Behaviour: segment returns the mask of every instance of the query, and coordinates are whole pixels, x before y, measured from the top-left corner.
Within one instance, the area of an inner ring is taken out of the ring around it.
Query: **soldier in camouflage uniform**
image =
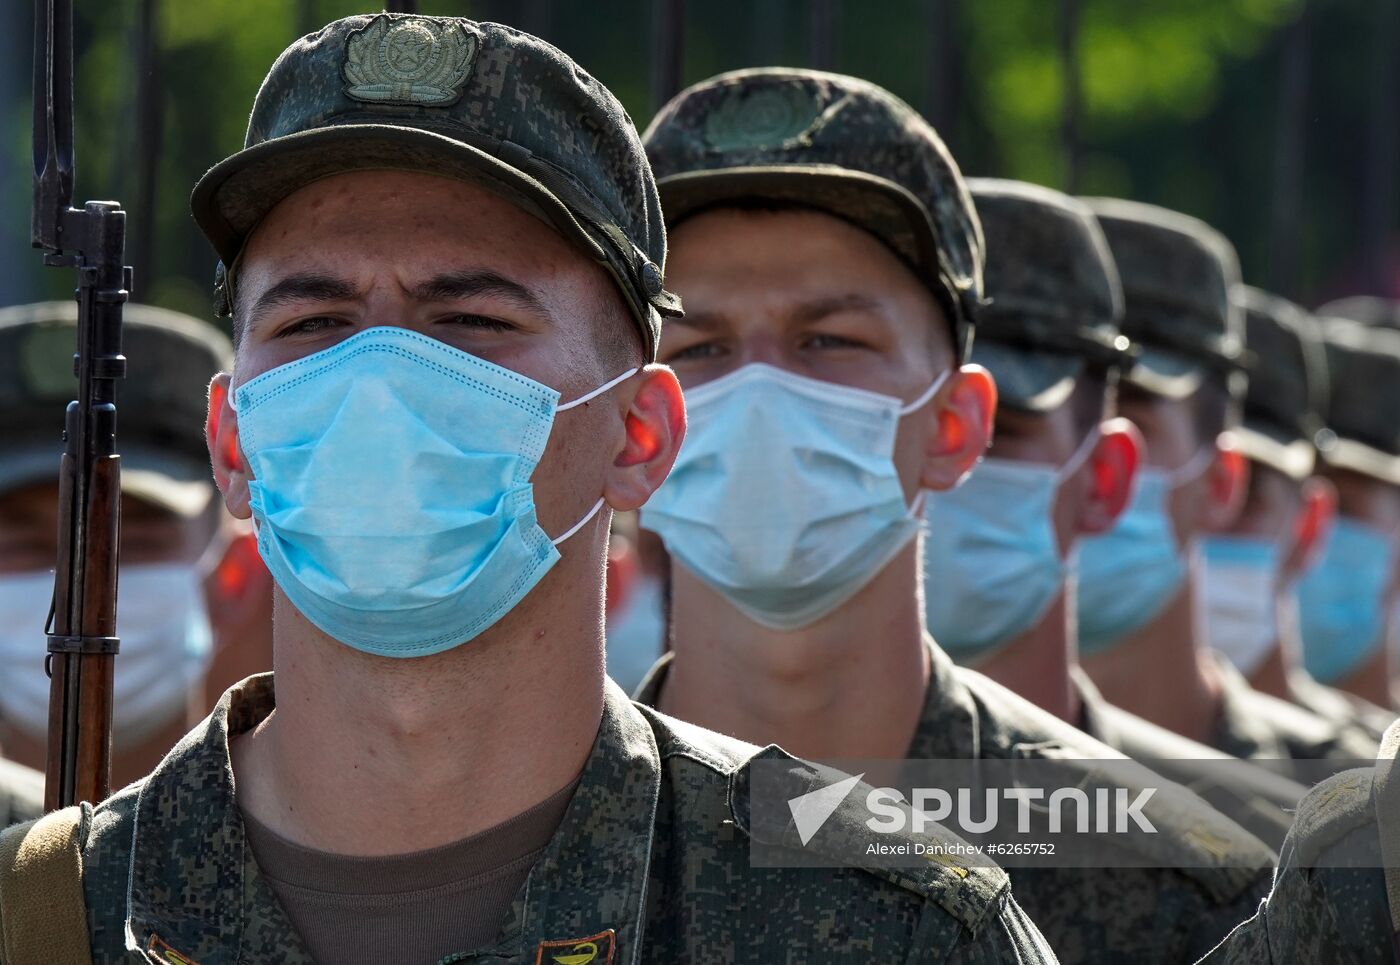
[[[1016,182],[972,179],[969,183],[987,241],[986,306],[980,314],[971,361],[987,366],[998,385],[997,433],[988,458],[957,490],[929,497],[923,557],[926,621],[937,643],[959,663],[970,666],[1126,755],[1187,786],[1273,848],[1280,846],[1304,787],[1249,765],[1222,766],[1229,756],[1172,733],[1106,702],[1080,668],[1065,591],[1077,538],[1107,529],[1127,503],[1140,455],[1140,439],[1130,423],[1114,416],[1119,371],[1131,364],[1130,343],[1120,332],[1122,297],[1117,273],[1096,220],[1083,204],[1052,190]]]
[[[1315,322],[1298,306],[1258,289],[1242,286],[1233,293],[1245,317],[1251,365],[1242,421],[1235,434],[1240,450],[1250,461],[1249,489],[1241,515],[1225,534],[1204,540],[1204,608],[1212,646],[1227,657],[1257,690],[1295,703],[1338,726],[1359,731],[1376,746],[1390,719],[1379,708],[1363,709],[1358,702],[1315,681],[1302,665],[1297,614],[1296,582],[1315,557],[1330,526],[1336,496],[1332,486],[1313,475],[1328,393],[1326,354]]]
[[[1345,771],[1318,784],[1303,800],[1284,846],[1272,891],[1255,916],[1238,927],[1201,965],[1392,965],[1400,955],[1400,788],[1400,724],[1393,724],[1384,736],[1377,766]]]
[[[499,24],[389,14],[342,19],[294,44],[274,65],[253,108],[246,148],[206,173],[193,194],[194,214],[220,256],[238,344],[234,374],[218,377],[208,439],[216,476],[234,515],[257,519],[262,553],[277,580],[276,673],[236,686],[151,775],[81,816],[83,880],[95,961],[603,962],[1053,962],[996,868],[933,865],[907,872],[752,868],[744,788],[751,747],[637,708],[603,676],[603,579],[608,512],[636,509],[666,474],[685,429],[677,379],[654,359],[662,315],[676,317],[681,305],[662,285],[665,243],[655,186],[637,135],[613,96],[555,48]]]
[[[1343,318],[1320,317],[1331,390],[1324,418],[1331,442],[1321,450],[1320,473],[1336,487],[1338,517],[1317,564],[1299,584],[1299,613],[1305,668],[1319,681],[1382,708],[1391,706],[1390,684],[1393,656],[1386,642],[1395,631],[1397,592],[1397,554],[1400,549],[1400,432],[1387,391],[1400,375],[1400,329]]]
[[[112,783],[120,786],[149,772],[193,723],[209,711],[205,688],[226,630],[259,616],[266,621],[267,576],[248,535],[236,536],[216,495],[203,436],[209,380],[232,361],[230,340],[211,325],[176,312],[133,303],[125,311],[124,347],[131,360],[122,398],[121,656],[114,670]],[[0,310],[0,537],[0,744],[12,758],[35,768],[44,766],[50,682],[44,666],[43,631],[52,597],[63,411],[75,388],[71,370],[78,308],[72,300],[15,306]],[[229,649],[263,651],[251,655],[261,670],[271,664],[264,634],[245,639]]]
[[[840,75],[772,68],[721,75],[684,91],[662,110],[645,135],[672,238],[671,278],[689,313],[666,327],[660,352],[686,386],[691,431],[673,474],[642,510],[641,525],[661,534],[671,555],[672,652],[654,668],[636,698],[665,712],[760,744],[772,741],[808,757],[954,760],[1067,759],[1122,757],[983,676],[959,668],[927,637],[919,592],[918,490],[946,491],[977,463],[990,438],[995,391],[985,369],[961,363],[982,294],[983,240],[972,198],[939,137],[907,106],[873,84]],[[1182,789],[1173,787],[1149,868],[1010,869],[1016,895],[1065,962],[1192,962],[1253,908],[1266,884],[1273,855],[1259,841]]]
[[[1231,440],[1245,386],[1243,319],[1228,295],[1240,277],[1234,250],[1223,236],[1196,219],[1150,205],[1110,199],[1090,200],[1119,269],[1125,300],[1123,331],[1141,347],[1141,357],[1120,385],[1119,411],[1143,430],[1147,463],[1132,504],[1111,531],[1081,542],[1079,565],[1079,640],[1083,665],[1109,701],[1157,724],[1238,758],[1276,762],[1268,766],[1309,786],[1352,761],[1367,759],[1370,743],[1294,705],[1252,690],[1238,670],[1210,652],[1200,616],[1198,546],[1203,537],[1226,530],[1236,518],[1247,486],[1248,464]]]

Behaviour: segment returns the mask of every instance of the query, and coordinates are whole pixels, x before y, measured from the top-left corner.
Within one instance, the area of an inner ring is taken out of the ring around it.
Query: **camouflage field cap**
[[[1085,205],[1058,191],[1022,182],[976,178],[967,180],[988,246],[984,282],[987,302],[981,310],[971,360],[986,366],[996,379],[1000,403],[1037,413],[1056,409],[1068,399],[1085,365],[1117,370],[1131,364],[1131,342],[1119,332],[1123,308],[1117,272],[1099,226]]]
[[[982,294],[983,241],[977,216],[957,165],[936,132],[913,109],[877,85],[844,75],[785,68],[759,68],[725,73],[685,89],[662,108],[643,136],[658,181],[667,222],[672,225],[701,209],[738,201],[759,200],[795,204],[827,212],[868,230],[901,257],[937,295],[955,328],[955,344],[965,348]]]
[[[1239,396],[1245,388],[1238,374],[1244,361],[1243,320],[1228,294],[1241,280],[1237,256],[1232,245],[1221,234],[1200,220],[1157,206],[1117,199],[1085,198],[1103,230],[1119,272],[1125,303],[1123,333],[1141,348],[1141,355],[1126,380],[1147,391],[1173,399],[1184,399],[1198,390],[1207,371],[1226,374],[1233,395]]]
[[[1400,420],[1395,416],[1400,407],[1400,332],[1372,327],[1347,318],[1319,318],[1326,354],[1330,394],[1324,419],[1335,440],[1318,452],[1325,464],[1353,471],[1400,486]]]
[[[1400,301],[1372,296],[1354,296],[1327,303],[1316,309],[1316,314],[1320,316],[1344,318],[1379,327],[1400,330]]]
[[[661,317],[680,314],[680,301],[664,289],[665,236],[655,185],[634,125],[614,96],[562,52],[534,37],[502,25],[459,19],[389,14],[343,18],[295,42],[275,61],[255,100],[243,149],[209,170],[193,189],[192,213],[226,267],[234,267],[245,241],[262,218],[289,194],[319,179],[347,171],[391,169],[421,171],[481,184],[545,221],[612,274],[654,358]]]
[[[215,327],[183,314],[148,306],[127,304],[123,314],[123,354],[128,358],[128,376],[117,384],[118,446],[123,491],[183,516],[193,517],[206,510],[215,491],[204,436],[208,384],[213,375],[232,367],[232,346]],[[0,492],[57,478],[66,403],[76,397],[77,383],[73,373],[77,309],[74,301],[31,304],[0,309]]]
[[[1327,407],[1328,387],[1326,354],[1315,322],[1303,309],[1289,301],[1256,288],[1242,285],[1234,287],[1231,297],[1243,312],[1249,349],[1248,388],[1244,399],[1242,424],[1234,430],[1241,453],[1298,481],[1312,473],[1318,444],[1328,444],[1321,415]]]

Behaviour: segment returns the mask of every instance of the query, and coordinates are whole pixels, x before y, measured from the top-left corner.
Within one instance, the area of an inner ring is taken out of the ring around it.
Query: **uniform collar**
[[[234,795],[228,740],[256,726],[276,705],[271,673],[244,680],[226,692],[214,712],[171,751],[141,787],[135,810],[127,903],[126,947],[146,953],[149,961],[167,961],[149,954],[155,940],[199,965],[275,959],[288,965],[314,965],[254,861]],[[659,752],[649,723],[614,683],[608,681],[598,735],[560,826],[533,868],[493,946],[448,957],[453,961],[535,959],[540,943],[552,943],[549,952],[612,933],[616,963],[639,961],[648,875],[661,777]]]
[[[1254,692],[1242,674],[1226,659],[1217,654],[1212,654],[1221,680],[1220,716],[1209,743],[1213,746],[1235,757],[1243,759],[1257,759],[1261,758],[1285,760],[1291,757],[1289,749],[1276,735],[1265,721],[1259,719],[1250,707]]]
[[[958,671],[950,657],[935,644],[931,637],[925,636],[925,644],[930,653],[931,671],[923,710],[907,755],[909,759],[949,759],[974,760],[981,757],[981,737],[977,702],[971,691],[959,677]]]
[[[668,651],[661,656],[646,674],[633,695],[633,700],[644,705],[654,708],[658,707],[658,700],[666,679],[674,656],[674,652]]]
[[[1079,729],[1112,748],[1121,750],[1123,745],[1121,733],[1117,724],[1106,710],[1108,706],[1101,693],[1086,672],[1079,665],[1070,668],[1070,681],[1078,695],[1081,709],[1079,725]]]

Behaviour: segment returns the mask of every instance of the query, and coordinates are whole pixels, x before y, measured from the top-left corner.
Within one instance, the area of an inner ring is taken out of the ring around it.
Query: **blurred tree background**
[[[1125,196],[1173,207],[1208,220],[1235,240],[1248,280],[1310,303],[1351,292],[1400,295],[1400,253],[1396,247],[1396,129],[1400,122],[1400,0],[690,0],[419,0],[419,11],[503,21],[538,34],[567,51],[615,92],[641,127],[668,92],[723,70],[770,64],[823,67],[868,77],[920,108],[939,128],[966,173],[1021,178],[1081,193]],[[115,196],[130,211],[129,258],[137,267],[136,298],[210,318],[213,256],[186,214],[189,189],[203,170],[240,147],[253,95],[272,60],[292,39],[340,16],[372,9],[344,0],[76,0],[78,200]],[[43,272],[28,244],[31,21],[28,0],[9,0],[0,54],[0,304],[66,295],[63,272]]]

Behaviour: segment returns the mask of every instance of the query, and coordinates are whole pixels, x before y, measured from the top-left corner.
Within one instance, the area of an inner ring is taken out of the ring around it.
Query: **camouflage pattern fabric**
[[[44,774],[0,757],[0,828],[41,817],[44,812]]]
[[[1123,313],[1123,298],[1117,272],[1097,221],[1084,203],[1056,191],[1035,185],[998,179],[969,179],[968,183],[989,246],[985,282],[987,302],[981,313],[971,361],[985,365],[996,379],[999,405],[1030,412],[1052,412],[1066,401],[1087,364],[1097,371],[1119,370],[1131,365],[1130,340],[1119,331]]]
[[[1374,769],[1359,769],[1341,773],[1319,784],[1304,798],[1283,849],[1273,889],[1255,916],[1241,925],[1201,965],[1393,965],[1397,960],[1396,942],[1392,931],[1373,800]]]
[[[981,303],[984,244],[978,219],[959,169],[938,134],[913,108],[878,86],[857,78],[824,72],[786,68],[756,68],[721,74],[685,89],[660,110],[643,137],[658,183],[668,225],[708,207],[756,200],[815,208],[842,218],[874,234],[903,259],[941,300],[953,323],[959,344],[965,344]]]
[[[1143,857],[1158,867],[1082,869],[1009,869],[1014,894],[1063,962],[1090,964],[1193,963],[1224,937],[1234,925],[1252,913],[1267,890],[1275,857],[1267,846],[1184,789],[1179,788],[1179,820],[1169,826],[1158,820],[1160,853]],[[929,640],[933,669],[925,707],[908,754],[909,759],[1054,759],[1070,767],[1074,760],[1119,759],[1123,756],[979,674],[957,666]],[[634,697],[639,703],[653,704],[660,693],[672,656],[668,653],[653,669]]]
[[[1115,750],[1142,763],[1163,776],[1182,785],[1275,850],[1280,847],[1292,823],[1292,812],[1307,790],[1303,785],[1237,759],[1177,734],[1107,702],[1083,670],[1072,670],[1072,680],[1081,701],[1081,730]],[[1218,763],[1233,762],[1228,772]]]
[[[1241,282],[1237,253],[1224,236],[1200,220],[1153,205],[1116,199],[1084,198],[1100,222],[1118,269],[1124,295],[1125,313],[1121,331],[1142,349],[1136,365],[1126,374],[1129,381],[1146,391],[1174,399],[1187,398],[1199,388],[1206,370],[1228,375],[1232,394],[1243,395],[1242,364],[1245,360],[1243,318],[1229,298],[1231,290]]]
[[[1244,314],[1249,355],[1249,385],[1244,399],[1242,423],[1236,429],[1237,444],[1244,455],[1300,482],[1312,473],[1329,392],[1326,353],[1313,319],[1298,306],[1282,298],[1249,286],[1237,286],[1230,295]]]
[[[679,315],[680,301],[664,290],[665,235],[656,188],[635,126],[616,98],[563,52],[532,36],[499,24],[388,13],[343,18],[295,42],[275,61],[254,102],[244,148],[211,169],[193,189],[192,213],[228,270],[234,269],[245,241],[262,218],[285,197],[317,179],[346,171],[388,169],[415,170],[484,184],[549,223],[612,274],[653,357],[663,315]]]
[[[1222,679],[1221,714],[1216,730],[1207,744],[1234,757],[1266,764],[1271,769],[1309,787],[1341,770],[1375,758],[1379,745],[1354,727],[1343,726],[1313,714],[1298,706],[1254,690],[1236,668],[1221,656],[1216,661]]]
[[[1368,739],[1378,743],[1385,731],[1397,718],[1397,714],[1354,695],[1322,684],[1304,672],[1290,675],[1289,684],[1292,699],[1309,712],[1347,728],[1359,730]]]
[[[1366,325],[1346,318],[1318,318],[1325,349],[1330,390],[1325,415],[1326,426],[1335,435],[1318,453],[1323,462],[1336,468],[1354,471],[1393,485],[1400,485],[1400,423],[1394,418],[1395,392],[1400,383],[1400,330]]]
[[[994,867],[962,875],[933,862],[916,872],[750,868],[745,816],[733,804],[757,749],[638,708],[609,683],[598,737],[562,824],[533,868],[494,944],[446,957],[445,962],[544,962],[574,946],[607,948],[610,962],[871,962],[1044,963],[1055,959],[1014,901],[1004,873]],[[85,814],[84,881],[95,962],[279,963],[308,965],[311,961],[250,852],[234,795],[228,740],[256,726],[274,707],[273,677],[269,674],[251,678],[227,692],[213,715],[184,738],[153,773]]]

